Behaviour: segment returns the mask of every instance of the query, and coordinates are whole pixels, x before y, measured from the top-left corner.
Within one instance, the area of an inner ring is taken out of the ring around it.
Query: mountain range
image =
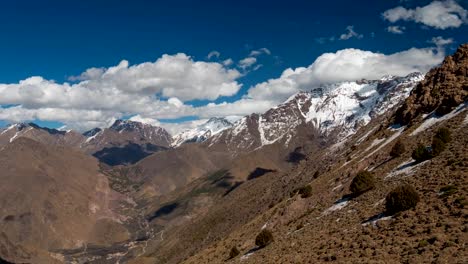
[[[0,131],[1,208],[0,213],[0,259],[15,263],[235,263],[296,263],[337,261],[341,263],[370,262],[377,256],[382,260],[412,263],[434,262],[447,263],[463,263],[466,258],[466,215],[467,154],[468,44],[464,44],[441,64],[426,74],[414,73],[404,76],[384,76],[378,80],[360,80],[320,85],[300,92],[262,114],[252,114],[231,122],[223,118],[212,118],[200,125],[172,136],[164,128],[129,120],[117,120],[110,127],[93,129],[83,133],[45,128],[32,123],[13,124]],[[421,198],[417,206],[396,214],[385,212],[386,194],[403,183],[412,185]],[[422,145],[434,153],[434,138],[441,128],[449,130],[451,139],[439,154],[418,163],[412,151]],[[376,178],[373,187],[358,195],[349,194],[353,178],[361,171],[370,172]],[[270,245],[257,247],[254,238],[261,230],[269,230],[274,238]],[[397,156],[390,154],[397,141],[405,148]],[[237,254],[230,254],[235,247]]]

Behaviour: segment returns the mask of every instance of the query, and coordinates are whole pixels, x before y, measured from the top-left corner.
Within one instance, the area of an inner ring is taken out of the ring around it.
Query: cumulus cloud
[[[257,62],[257,59],[254,57],[247,57],[239,61],[238,65],[241,69],[245,70],[253,65]]]
[[[468,12],[456,2],[452,0],[446,1],[434,1],[427,5],[422,7],[417,7],[414,9],[406,9],[405,7],[399,6],[385,11],[382,15],[384,19],[392,23],[402,20],[405,21],[412,21],[423,24],[427,26],[439,29],[456,28],[460,27],[462,24],[467,23],[467,18]]]
[[[148,62],[130,66],[128,61],[123,60],[118,65],[107,68],[90,68],[78,76],[68,78],[78,83],[59,83],[37,76],[28,78],[17,83],[7,84],[0,84],[0,105],[17,105],[19,106],[0,110],[0,119],[14,122],[38,119],[45,120],[53,120],[71,124],[67,127],[78,127],[77,123],[90,125],[105,122],[109,119],[137,113],[164,118],[174,118],[189,114],[193,111],[191,106],[185,105],[184,101],[197,99],[204,100],[214,100],[222,96],[230,96],[236,94],[242,85],[236,81],[241,75],[238,70],[226,68],[223,64],[212,62],[195,61],[189,56],[181,53],[174,55],[164,55],[154,62]]]
[[[342,34],[339,39],[342,40],[347,40],[354,37],[354,38],[361,39],[363,38],[363,35],[358,33],[354,31],[354,26],[347,26],[346,29],[347,32]]]
[[[334,53],[326,53],[318,57],[310,66],[293,69],[286,69],[279,78],[271,79],[267,81],[256,85],[248,91],[248,97],[257,100],[271,100],[277,102],[282,102],[297,91],[304,90],[309,90],[322,84],[363,79],[378,79],[385,75],[389,74],[399,76],[404,76],[413,72],[426,72],[431,68],[441,62],[445,56],[444,49],[428,48],[419,49],[413,48],[408,50],[388,55],[355,49],[348,49],[340,50]]]
[[[278,104],[300,90],[309,90],[323,83],[327,83],[360,79],[376,79],[388,74],[403,76],[415,71],[425,72],[442,61],[445,55],[444,50],[440,45],[444,45],[453,40],[438,37],[432,40],[438,48],[411,49],[389,55],[354,49],[346,49],[320,55],[310,66],[284,70],[279,78],[274,78],[250,87],[246,95],[234,102],[209,103],[203,106],[193,106],[183,102],[193,99],[206,99],[210,101],[220,97],[234,94],[239,91],[240,85],[236,80],[241,74],[237,71],[225,68],[222,64],[194,61],[188,56],[180,54],[172,56],[165,55],[153,63],[146,63],[130,66],[127,60],[107,69],[93,68],[81,74],[77,83],[59,83],[39,77],[32,77],[13,84],[0,84],[0,105],[16,105],[8,108],[0,108],[0,119],[14,122],[34,120],[57,121],[64,123],[69,128],[84,130],[96,127],[107,127],[117,118],[131,115],[133,120],[163,126],[172,132],[187,128],[198,122],[188,123],[182,125],[163,123],[157,120],[194,116],[203,119],[222,116],[242,116],[253,113],[261,113]],[[251,70],[258,66],[255,57],[247,57],[252,59],[244,60],[242,65]]]
[[[439,36],[431,39],[428,43],[431,43],[439,47],[441,47],[452,44],[454,42],[453,38],[444,39],[443,37]]]
[[[138,114],[139,115],[132,116],[129,120],[142,123],[147,124],[154,126],[159,126],[162,124],[157,120],[153,118],[145,117],[144,117]]]
[[[271,51],[268,49],[266,48],[262,48],[257,50],[252,50],[249,55],[251,57],[262,55],[262,54],[271,55]]]
[[[215,51],[211,51],[207,56],[207,59],[210,60],[211,58],[215,58],[213,57],[219,58],[221,54],[220,53],[220,52],[213,50]]]
[[[387,32],[395,34],[403,34],[405,29],[407,29],[403,26],[388,26],[386,29]]]
[[[234,63],[232,59],[230,58],[227,59],[223,61],[222,62],[223,65],[225,66],[229,66],[233,64]]]

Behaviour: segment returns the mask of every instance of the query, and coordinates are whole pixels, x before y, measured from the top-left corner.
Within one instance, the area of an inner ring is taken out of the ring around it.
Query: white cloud
[[[162,118],[174,118],[191,114],[193,107],[184,105],[183,101],[198,99],[213,100],[223,96],[230,96],[236,94],[242,86],[235,80],[242,75],[236,69],[229,69],[220,63],[196,61],[184,54],[164,55],[154,62],[149,62],[130,66],[126,60],[122,61],[116,66],[108,68],[92,68],[87,70],[79,76],[69,78],[79,82],[73,84],[67,83],[57,83],[38,76],[28,78],[17,83],[9,84],[0,84],[0,105],[20,105],[16,107],[0,110],[0,120],[6,120],[15,122],[38,119],[45,120],[53,120],[67,123],[68,127],[81,128],[87,125],[107,123],[108,119],[134,114],[143,114],[147,116]]]
[[[162,119],[172,119],[187,116],[196,116],[202,119],[218,116],[241,116],[253,113],[261,113],[283,101],[298,91],[310,89],[324,83],[361,79],[375,79],[387,74],[404,75],[416,71],[424,72],[441,62],[445,55],[443,49],[439,48],[412,49],[388,55],[355,49],[347,49],[321,55],[310,66],[285,70],[280,77],[252,86],[241,100],[232,102],[212,103],[197,107],[185,104],[183,101],[196,98],[212,100],[221,96],[237,93],[240,87],[236,80],[240,75],[239,71],[226,69],[223,65],[218,63],[196,62],[186,55],[164,56],[155,62],[130,66],[125,60],[115,67],[99,70],[89,70],[80,76],[80,82],[74,84],[66,83],[61,84],[39,77],[32,77],[13,84],[0,84],[0,105],[11,104],[19,106],[0,109],[0,120],[7,120],[13,122],[34,120],[57,121],[64,123],[69,128],[84,130],[98,126],[103,127],[112,123],[115,119],[131,115],[133,120],[156,124],[168,128],[171,132],[188,127],[188,123],[181,125],[158,123]],[[254,69],[258,66],[254,57],[241,64]],[[433,43],[441,45],[450,41],[442,38],[435,38]],[[191,75],[186,78],[183,74]]]
[[[213,57],[219,58],[221,54],[220,53],[220,52],[213,50],[215,51],[211,51],[207,56],[207,59],[210,60],[211,58],[215,58]]]
[[[417,7],[414,9],[407,9],[401,6],[390,9],[386,11],[382,14],[385,19],[392,23],[402,20],[405,21],[412,21],[439,29],[456,28],[460,27],[462,24],[467,22],[468,11],[463,8],[456,2],[452,0],[446,1],[434,1],[427,5],[422,7]]]
[[[177,107],[178,108],[182,107],[185,104],[177,98],[176,97],[172,97],[168,99],[168,103],[172,105]]]
[[[262,48],[257,50],[252,50],[249,55],[251,57],[262,55],[262,54],[271,55],[271,51],[268,49],[266,48]]]
[[[354,37],[358,39],[362,39],[363,37],[363,35],[358,33],[354,31],[354,26],[347,26],[346,29],[347,32],[341,35],[339,39],[342,40],[347,40]]]
[[[386,31],[394,34],[403,34],[405,29],[407,29],[403,26],[390,26],[386,28]]]
[[[310,66],[293,69],[286,69],[279,78],[270,80],[256,85],[248,91],[248,98],[259,100],[270,100],[278,103],[283,101],[293,94],[301,90],[309,90],[321,84],[362,79],[378,79],[385,75],[392,74],[390,75],[404,76],[410,73],[418,71],[423,73],[441,62],[445,56],[444,49],[426,48],[420,49],[412,48],[408,50],[388,55],[355,49],[348,49],[340,50],[334,53],[326,53],[321,55]]]
[[[245,70],[253,65],[257,62],[257,59],[254,57],[247,57],[241,60],[240,60],[238,64],[241,69]]]
[[[142,115],[136,115],[130,118],[129,119],[129,120],[138,122],[151,125],[154,126],[159,126],[162,124],[157,120],[152,118],[144,117],[140,116]]]
[[[438,47],[442,47],[446,45],[448,45],[454,43],[454,42],[453,38],[444,39],[443,37],[439,36],[438,37],[434,37],[429,41],[427,42],[430,43],[434,44]]]
[[[221,63],[225,66],[229,66],[233,64],[234,63],[232,59],[230,58],[229,58],[225,60]]]

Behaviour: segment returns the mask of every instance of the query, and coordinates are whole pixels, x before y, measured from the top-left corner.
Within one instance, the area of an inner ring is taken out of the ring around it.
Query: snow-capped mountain
[[[18,123],[9,125],[6,129],[0,130],[0,146],[10,143],[14,141],[20,137],[26,137],[48,145],[61,145],[78,148],[83,140],[84,138],[82,135],[74,131],[63,131],[39,126],[33,123]]]
[[[92,154],[103,162],[112,165],[129,164],[134,163],[147,156],[155,152],[166,149],[170,146],[172,139],[171,135],[163,128],[139,122],[127,120],[117,120],[111,127],[103,129],[96,128],[92,130],[85,132],[86,140],[82,143],[81,148],[87,153]]]
[[[194,128],[186,130],[174,136],[172,144],[173,147],[177,147],[185,143],[198,142],[202,142],[215,135],[233,126],[233,124],[224,118],[219,118],[213,117],[215,118],[210,118],[207,122],[200,125]]]
[[[408,97],[410,92],[425,76],[420,73],[413,73],[405,77],[386,76],[378,80],[364,80],[323,85],[309,91],[297,93],[281,104],[260,115],[254,114],[244,117],[235,123],[232,128],[226,130],[207,140],[210,147],[226,144],[228,150],[233,152],[254,150],[263,146],[272,144],[276,142],[283,142],[287,148],[291,140],[300,138],[300,133],[318,133],[326,137],[332,133],[336,136],[336,141],[353,134],[361,127],[369,123],[371,119],[384,113],[401,102]]]
[[[113,145],[113,142],[143,142],[143,141],[157,145],[168,147],[172,140],[170,134],[163,128],[139,122],[127,120],[116,120],[113,125],[106,129],[95,128],[82,134],[87,137],[86,144],[84,145],[108,144]]]

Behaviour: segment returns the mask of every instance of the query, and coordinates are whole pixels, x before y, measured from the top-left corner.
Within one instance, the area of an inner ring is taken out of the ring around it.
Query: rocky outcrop
[[[396,113],[395,121],[400,124],[409,124],[420,115],[434,111],[439,114],[445,114],[468,99],[468,44],[462,44],[454,55],[446,57],[440,66],[429,71],[424,80],[412,91],[410,96],[406,100],[403,105]]]

